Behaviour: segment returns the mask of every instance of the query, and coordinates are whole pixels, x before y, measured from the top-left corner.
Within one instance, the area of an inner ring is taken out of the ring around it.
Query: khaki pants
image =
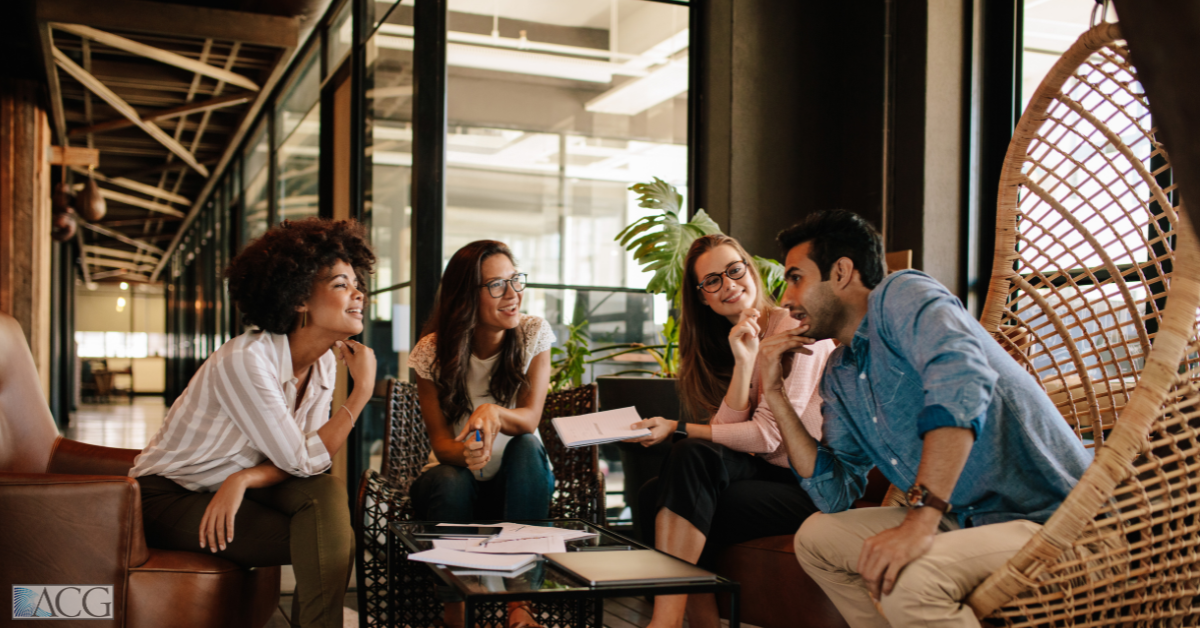
[[[343,605],[354,556],[354,536],[344,481],[331,475],[322,474],[306,478],[292,477],[271,487],[247,490],[235,518],[234,541],[215,554],[244,567],[258,567],[293,564],[297,585],[292,606],[292,624],[304,627],[341,628],[343,621]],[[143,516],[147,545],[153,548],[212,553],[199,547],[199,525],[214,493],[193,492],[164,477],[151,475],[137,478],[142,492]]]
[[[872,628],[918,626],[980,626],[973,612],[963,601],[973,590],[1017,552],[1041,526],[1026,520],[961,529],[951,517],[943,517],[941,528],[928,552],[908,565],[900,572],[892,593],[879,602],[886,619],[878,613],[867,591],[865,582],[855,570],[864,540],[901,524],[906,514],[906,508],[881,507],[857,509],[834,514],[816,514],[807,519],[795,536],[796,556],[804,571],[819,584],[852,628]]]

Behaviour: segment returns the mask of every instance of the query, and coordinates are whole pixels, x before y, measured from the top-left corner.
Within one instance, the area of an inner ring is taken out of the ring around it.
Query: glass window
[[[279,100],[275,118],[276,128],[275,140],[278,145],[283,143],[302,121],[307,121],[314,105],[318,104],[320,93],[320,76],[319,57],[315,49],[308,56]]]
[[[365,187],[368,193],[363,215],[370,226],[372,241],[378,258],[377,271],[372,280],[374,292],[409,281],[411,260],[411,199],[410,184],[412,156],[412,110],[413,60],[411,51],[386,43],[387,35],[376,35],[367,44],[368,86],[366,94],[369,118],[366,158],[370,165],[370,178]],[[406,18],[411,29],[412,8],[400,6],[393,13],[393,19]]]
[[[686,191],[688,54],[688,8],[655,2],[583,1],[567,4],[550,0],[532,0],[518,4],[486,4],[471,0],[451,0],[449,4],[447,194],[444,253],[447,260],[462,244],[485,237],[507,241],[534,282],[640,288],[648,279],[612,238],[641,212],[627,186],[657,176]],[[411,50],[411,28],[389,21],[380,26],[381,46]]]
[[[266,130],[266,120],[260,122],[242,156],[246,186],[242,197],[244,202],[243,208],[242,235],[239,245],[243,248],[251,241],[264,233],[269,225],[269,203],[267,186],[269,174],[267,166],[270,152]]]
[[[331,23],[326,33],[327,68],[330,73],[334,72],[340,63],[350,51],[353,46],[353,33],[351,13],[354,2],[350,0],[344,3]]]
[[[368,5],[373,8],[372,23],[372,33],[376,30],[382,22],[412,26],[412,11],[416,0],[376,0]]]
[[[314,106],[278,149],[278,213],[279,221],[319,215],[319,181],[320,115],[320,104]]]

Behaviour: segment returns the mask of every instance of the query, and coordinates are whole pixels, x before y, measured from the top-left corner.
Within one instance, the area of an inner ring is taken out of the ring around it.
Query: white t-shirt
[[[534,357],[549,349],[556,339],[549,324],[542,318],[530,315],[522,315],[519,325],[524,333],[523,360],[522,369],[526,374]],[[467,380],[468,395],[472,401],[472,410],[485,403],[499,404],[489,392],[490,380],[499,361],[500,352],[487,359],[481,359],[471,354]],[[437,376],[433,367],[436,360],[436,334],[430,334],[421,339],[410,354],[409,365],[422,378],[435,381]],[[491,461],[482,469],[482,480],[489,480],[496,475],[501,465],[504,450],[511,437],[500,432],[495,436]],[[460,433],[469,418],[469,413],[455,419],[451,429],[454,437]],[[431,452],[429,462],[422,470],[427,470],[439,464],[435,454]],[[507,407],[515,407],[516,398]],[[534,434],[540,441],[540,436],[536,430]]]

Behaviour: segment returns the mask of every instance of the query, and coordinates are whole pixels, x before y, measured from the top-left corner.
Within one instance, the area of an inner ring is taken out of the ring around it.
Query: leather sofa
[[[0,591],[13,592],[13,585],[113,585],[111,607],[113,626],[136,628],[170,626],[177,628],[262,628],[277,608],[280,589],[280,567],[244,569],[224,559],[196,552],[155,550],[146,546],[141,515],[140,485],[126,475],[139,451],[94,446],[61,437],[38,392],[29,391],[41,404],[24,404],[32,411],[9,417],[0,410]],[[99,604],[91,604],[92,611],[103,612]],[[1,389],[15,383],[0,382]]]

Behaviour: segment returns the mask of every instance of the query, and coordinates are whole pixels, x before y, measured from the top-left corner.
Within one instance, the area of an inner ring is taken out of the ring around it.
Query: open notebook
[[[568,417],[559,417],[551,420],[563,444],[570,448],[613,442],[650,435],[650,429],[632,430],[629,426],[642,420],[635,407],[623,408],[590,414]]]

